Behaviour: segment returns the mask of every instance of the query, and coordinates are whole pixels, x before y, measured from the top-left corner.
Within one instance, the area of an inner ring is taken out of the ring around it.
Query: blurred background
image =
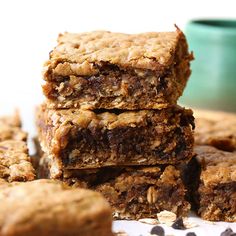
[[[211,0],[185,1],[181,0],[177,1],[169,0],[162,1],[154,0],[101,0],[97,1],[87,0],[82,1],[76,0],[42,0],[38,1],[26,0],[8,0],[6,1],[0,1],[0,28],[1,32],[0,45],[1,87],[0,85],[0,113],[10,113],[15,107],[19,107],[24,120],[24,128],[27,130],[33,130],[33,115],[34,107],[43,100],[41,89],[42,80],[41,73],[43,63],[48,57],[49,51],[55,46],[58,33],[66,31],[75,32],[80,32],[101,29],[115,31],[133,33],[148,31],[165,31],[174,30],[174,24],[177,24],[180,28],[184,30],[187,22],[191,19],[196,18],[236,18],[236,0],[215,1]]]

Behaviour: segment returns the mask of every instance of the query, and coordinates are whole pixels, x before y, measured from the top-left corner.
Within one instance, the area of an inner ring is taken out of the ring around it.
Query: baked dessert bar
[[[0,141],[11,140],[26,141],[27,137],[27,133],[21,130],[21,123],[20,118],[18,113],[17,111],[14,115],[10,116],[4,116],[0,117]]]
[[[1,127],[3,125],[8,125],[14,127],[21,127],[21,122],[20,115],[18,110],[17,109],[14,113],[14,115],[8,116],[1,116],[0,119],[0,123]]]
[[[191,178],[191,182],[196,184],[192,185],[192,193],[195,205],[198,210],[199,215],[206,220],[217,221],[221,221],[236,222],[236,152],[228,152],[217,149],[211,146],[196,146],[195,151],[197,155],[194,159],[190,161],[188,171],[187,173],[195,173]]]
[[[1,182],[5,181],[9,182],[16,181],[29,181],[35,179],[35,171],[31,163],[31,160],[28,153],[28,149],[26,144],[27,134],[20,129],[21,123],[18,112],[16,114],[12,116],[0,117],[0,176]]]
[[[236,151],[236,115],[234,114],[222,112],[215,112],[199,111],[195,112],[196,117],[196,121],[195,140],[196,144],[201,145],[210,145],[222,150],[227,151]]]
[[[192,157],[193,139],[192,128],[193,124],[192,110],[186,110],[177,106],[168,109],[158,110],[125,111],[117,110],[111,110],[110,112],[82,110],[78,109],[64,109],[58,110],[48,109],[43,105],[37,109],[37,121],[38,135],[42,150],[54,160],[60,160],[63,167],[67,169],[97,168],[103,166],[126,165],[153,165],[157,164],[186,162]]]
[[[0,178],[1,178],[9,182],[16,181],[29,181],[34,179],[35,177],[35,171],[32,165],[31,160],[28,154],[28,149],[25,142],[23,141],[11,140],[8,140],[0,142]]]
[[[185,200],[186,192],[185,188],[181,179],[181,173],[173,166],[155,166],[149,167],[145,166],[113,167],[105,167],[97,169],[75,170],[64,170],[60,178],[64,182],[71,186],[87,188],[95,190],[103,194],[113,208],[113,214],[115,219],[137,219],[149,217],[155,217],[158,212],[165,210],[171,211],[175,213],[179,216],[184,216],[188,214],[191,205]],[[44,178],[51,178],[51,159],[45,154],[40,161],[40,176]]]
[[[91,236],[95,235],[106,236],[112,236],[111,225],[112,227],[112,214],[110,206],[100,194],[89,190],[79,189],[73,189],[60,183],[60,182],[48,180],[36,180],[30,182],[4,185],[0,192],[0,207],[1,211],[0,218],[0,236],[21,236],[25,235],[30,236],[49,236],[54,235],[61,236],[76,235]]]
[[[47,107],[54,108],[70,108],[79,107],[89,109],[112,109],[116,108],[129,110],[140,109],[161,109],[174,104],[182,93],[190,74],[190,61],[194,57],[188,51],[188,46],[184,35],[178,28],[175,32],[147,33],[133,35],[103,31],[98,31],[78,34],[68,33],[60,34],[58,38],[58,45],[50,53],[50,58],[45,64],[43,77],[46,82],[43,86],[43,91],[48,100]]]

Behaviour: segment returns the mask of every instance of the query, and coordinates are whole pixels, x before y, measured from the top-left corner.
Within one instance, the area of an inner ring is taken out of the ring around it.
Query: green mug
[[[189,44],[189,48],[193,51],[195,59],[191,64],[192,72],[191,76],[183,95],[180,100],[182,104],[193,107],[236,112],[236,20],[208,19],[204,20],[192,20],[187,24],[185,32]]]

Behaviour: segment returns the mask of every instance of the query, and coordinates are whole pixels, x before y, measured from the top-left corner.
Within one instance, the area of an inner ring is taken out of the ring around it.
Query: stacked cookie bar
[[[47,99],[37,110],[37,124],[39,141],[43,151],[40,163],[40,176],[63,180],[70,185],[86,187],[101,192],[109,201],[117,218],[124,218],[137,219],[143,217],[154,217],[159,211],[166,210],[172,211],[179,215],[186,215],[190,207],[185,198],[186,191],[181,179],[182,174],[178,167],[179,164],[185,163],[192,158],[193,150],[193,136],[192,129],[194,125],[192,111],[177,106],[177,99],[182,94],[190,73],[190,61],[193,55],[189,54],[186,40],[182,32],[178,29],[174,32],[150,33],[131,35],[101,31],[79,34],[66,33],[58,36],[58,44],[50,54],[50,58],[45,66],[43,91]]]

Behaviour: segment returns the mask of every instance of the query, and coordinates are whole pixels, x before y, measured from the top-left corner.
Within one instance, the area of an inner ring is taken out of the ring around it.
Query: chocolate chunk
[[[235,236],[236,234],[236,232],[235,234],[231,228],[227,228],[226,230],[222,232],[220,236]]]
[[[197,236],[194,232],[190,232],[185,235],[187,236]]]
[[[156,235],[161,236],[165,236],[165,232],[163,228],[160,226],[154,226],[151,231],[150,233]]]
[[[172,228],[181,230],[185,230],[186,228],[183,223],[183,221],[182,217],[178,217],[180,218],[177,218],[175,222],[172,224]]]

